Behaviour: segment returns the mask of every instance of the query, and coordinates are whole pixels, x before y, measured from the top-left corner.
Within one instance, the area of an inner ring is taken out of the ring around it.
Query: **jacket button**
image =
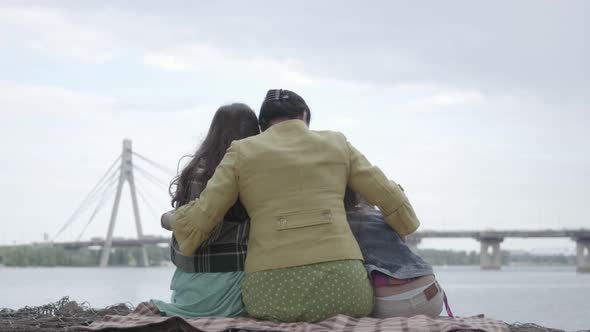
[[[287,219],[283,217],[279,218],[278,222],[279,226],[285,226],[287,223]]]

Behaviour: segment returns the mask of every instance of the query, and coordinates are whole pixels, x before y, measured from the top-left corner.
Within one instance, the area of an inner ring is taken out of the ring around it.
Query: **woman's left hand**
[[[175,210],[171,210],[169,211],[164,213],[161,217],[161,227],[167,230],[172,231],[172,221],[174,216]]]

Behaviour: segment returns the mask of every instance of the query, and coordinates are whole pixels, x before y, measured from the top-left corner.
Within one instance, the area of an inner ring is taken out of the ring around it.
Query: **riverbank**
[[[0,248],[0,265],[20,267],[35,266],[43,267],[66,266],[89,267],[98,266],[100,250],[86,248],[78,250],[70,250],[45,244],[37,244],[35,245],[28,245]],[[547,254],[543,255],[519,252],[502,251],[502,266],[576,266],[576,259],[575,255],[553,254]],[[432,265],[451,266],[480,265],[479,253],[475,251],[424,249],[418,248],[417,252],[423,259]],[[137,248],[114,248],[109,259],[109,266],[137,266],[140,261],[141,251]],[[156,266],[170,264],[170,255],[168,247],[151,245],[146,247],[150,266]]]
[[[70,301],[68,297],[65,297],[56,302],[34,307],[26,307],[18,309],[0,309],[0,332],[9,332],[44,331],[48,332],[67,331],[88,331],[83,328],[88,326],[95,321],[100,321],[107,315],[125,316],[131,313],[134,308],[129,304],[118,304],[103,308],[93,308],[85,303],[78,303],[74,301]],[[510,332],[562,332],[563,330],[544,327],[536,324],[528,323],[516,323],[512,324],[507,324]],[[240,331],[250,331],[248,330],[240,329]]]
[[[572,331],[590,328],[590,321],[588,317],[588,300],[590,296],[590,274],[576,273],[576,267],[509,267],[504,267],[500,270],[480,270],[479,266],[434,266],[437,278],[447,294],[454,313],[461,316],[472,316],[484,313],[488,316],[510,323],[521,322],[532,322],[540,325]],[[157,299],[166,301],[170,299],[170,282],[175,267],[149,267],[145,268],[123,267],[100,268],[96,267],[28,267],[24,268],[12,267],[0,268],[0,283],[6,287],[0,287],[0,307],[19,308],[26,306],[38,306],[55,301],[66,295],[79,303],[87,301],[94,308],[104,308],[114,303],[129,302],[136,305],[150,299]]]

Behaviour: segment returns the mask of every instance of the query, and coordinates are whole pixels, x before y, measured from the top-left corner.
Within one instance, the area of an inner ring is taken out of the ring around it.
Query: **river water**
[[[574,267],[505,267],[500,271],[481,271],[477,266],[445,267],[438,266],[435,270],[442,287],[446,290],[453,312],[457,315],[465,316],[483,313],[487,317],[504,320],[509,323],[518,322],[531,322],[546,326],[569,330],[590,329],[590,274],[577,274]],[[152,298],[169,299],[169,281],[173,271],[173,267],[135,268],[12,268],[0,266],[0,307],[17,308],[27,305],[33,306],[55,301],[66,295],[79,302],[86,301],[93,306],[101,307],[120,302],[138,303]]]

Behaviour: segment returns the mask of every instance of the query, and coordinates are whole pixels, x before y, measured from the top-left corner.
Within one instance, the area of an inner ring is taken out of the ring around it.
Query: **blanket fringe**
[[[4,308],[0,310],[0,332],[25,332],[29,331],[68,332],[87,331],[84,327],[101,318],[107,315],[125,316],[134,311],[134,306],[129,303],[122,303],[107,307],[103,309],[94,309],[87,302],[79,303],[75,301],[70,301],[69,297],[65,297],[55,302],[39,306],[30,307],[29,306],[16,310]],[[523,323],[517,322],[509,325],[511,332],[563,332],[563,330],[545,327],[532,323]],[[581,330],[578,332],[590,332],[590,330]]]
[[[65,297],[55,302],[39,306],[29,306],[16,310],[5,308],[0,309],[0,332],[4,332],[45,331],[49,332],[78,331],[84,331],[79,326],[86,326],[98,319],[106,315],[126,315],[133,311],[133,305],[123,303],[114,305],[103,309],[93,309],[86,301],[80,304],[75,301],[70,301],[69,297]]]

